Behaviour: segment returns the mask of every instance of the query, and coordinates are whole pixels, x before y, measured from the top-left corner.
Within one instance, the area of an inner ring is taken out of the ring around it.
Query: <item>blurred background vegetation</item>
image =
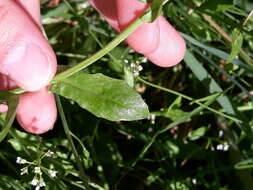
[[[170,0],[163,8],[163,13],[175,28],[182,33],[187,42],[188,51],[184,60],[176,66],[171,68],[160,68],[152,64],[141,55],[134,52],[124,42],[107,55],[85,70],[86,73],[101,73],[114,78],[125,80],[127,84],[140,93],[148,105],[151,113],[151,117],[140,121],[128,122],[113,122],[98,118],[81,108],[70,100],[62,99],[63,106],[77,153],[81,162],[77,162],[71,148],[71,142],[66,138],[60,118],[56,124],[54,129],[46,134],[39,136],[27,134],[15,122],[9,134],[0,145],[0,190],[13,189],[19,190],[28,189],[33,189],[31,182],[36,174],[31,165],[28,169],[28,174],[22,176],[20,170],[29,164],[16,164],[17,157],[21,157],[35,165],[40,165],[42,169],[42,176],[48,190],[87,189],[87,183],[90,189],[105,190],[109,189],[130,190],[224,190],[253,189],[253,178],[252,174],[253,160],[253,91],[252,87],[253,79],[253,2],[249,0]],[[56,52],[58,59],[59,69],[64,69],[77,64],[100,49],[118,35],[85,0],[41,0],[42,8],[42,20],[50,42]],[[56,177],[52,178],[48,170],[57,171]],[[55,153],[54,157],[47,154],[49,150]],[[86,174],[78,175],[81,167]]]

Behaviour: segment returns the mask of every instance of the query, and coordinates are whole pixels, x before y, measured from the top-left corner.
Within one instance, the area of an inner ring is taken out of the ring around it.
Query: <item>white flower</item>
[[[223,149],[223,151],[228,151],[229,147],[229,145],[228,144],[224,144]]]
[[[20,157],[17,157],[16,162],[18,164],[26,164],[28,162],[26,160]]]
[[[192,181],[193,184],[197,184],[197,182],[196,178],[193,178]]]
[[[138,71],[142,71],[143,69],[143,68],[140,64],[138,67]]]
[[[44,181],[40,183],[40,187],[45,187],[46,185]]]
[[[40,167],[35,167],[34,169],[34,173],[37,174],[42,174],[41,169]]]
[[[46,156],[49,157],[54,157],[55,155],[55,153],[53,151],[49,150],[46,152]]]
[[[141,60],[142,63],[145,63],[149,60],[145,57],[143,57]]]
[[[216,148],[218,150],[223,150],[223,144],[218,144]]]
[[[28,174],[28,167],[25,167],[20,170],[21,171],[20,175],[23,175]]]
[[[151,124],[155,124],[155,120],[156,116],[155,114],[151,114],[150,116]]]
[[[52,176],[52,178],[56,177],[57,171],[52,170],[48,170],[50,171],[48,172],[51,178]]]
[[[136,67],[135,63],[131,63],[130,66],[131,68],[135,68]]]
[[[224,131],[223,130],[219,130],[219,137],[222,137],[224,133]]]
[[[32,182],[31,180],[31,185],[36,186],[39,184],[39,180],[35,177],[36,178],[33,178]]]
[[[229,147],[230,146],[226,143],[222,144],[218,144],[216,148],[218,150],[224,151],[228,151]]]
[[[40,178],[39,186],[41,187],[45,187],[46,185],[43,179],[44,178]]]
[[[134,71],[133,74],[134,77],[138,77],[139,76],[139,72],[138,71]]]

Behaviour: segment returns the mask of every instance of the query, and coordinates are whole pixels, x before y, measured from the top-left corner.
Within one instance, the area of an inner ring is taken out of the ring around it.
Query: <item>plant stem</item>
[[[214,109],[205,105],[205,104],[200,103],[198,100],[193,99],[193,98],[183,94],[179,92],[177,92],[173,90],[159,86],[149,82],[139,77],[138,80],[143,83],[149,86],[162,90],[166,92],[168,92],[175,95],[180,96],[183,98],[188,100],[202,107],[203,107],[208,110],[219,115],[231,120],[235,122],[242,123],[242,121],[236,118],[221,112]]]
[[[80,173],[80,178],[81,176],[83,183],[84,181],[84,185],[87,189],[91,189],[89,187],[89,180],[85,173],[81,163],[80,158],[75,147],[73,140],[71,136],[71,132],[70,132],[66,118],[64,112],[60,99],[61,98],[57,95],[55,95],[55,97],[57,104],[59,112],[59,114],[61,118],[64,130],[65,133],[67,137],[71,147],[73,153],[77,163],[78,168]]]
[[[222,93],[218,94],[214,97],[215,98],[209,99],[204,105],[206,106],[200,106],[196,108],[191,112],[184,116],[174,121],[168,125],[164,127],[163,127],[155,133],[149,141],[143,148],[137,157],[131,162],[129,167],[120,178],[116,184],[115,186],[117,187],[118,183],[126,176],[130,169],[134,168],[138,161],[142,159],[150,148],[155,142],[158,136],[164,133],[170,129],[176,126],[185,122],[190,118],[191,118],[205,109],[205,107],[207,107],[217,100],[222,94]]]
[[[123,41],[140,26],[143,22],[140,18],[137,18],[128,28],[121,33],[113,40],[102,49],[89,58],[83,61],[77,65],[57,75],[56,76],[52,81],[51,83],[56,83],[74,74],[87,67],[101,58],[112,50]]]
[[[158,136],[163,133],[176,126],[185,122],[190,118],[191,118],[195,115],[199,113],[211,104],[219,97],[220,97],[221,93],[217,95],[215,95],[217,96],[209,100],[204,104],[206,106],[200,106],[194,109],[193,111],[186,115],[178,119],[166,126],[157,131],[149,142],[150,143],[147,143],[140,153],[138,157],[133,161],[130,167],[133,168],[139,160],[143,158],[145,154],[155,141]]]

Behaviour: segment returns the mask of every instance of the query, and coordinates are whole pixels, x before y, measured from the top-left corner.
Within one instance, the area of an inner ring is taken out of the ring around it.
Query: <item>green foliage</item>
[[[107,77],[101,74],[96,74],[92,75],[90,74],[78,73],[61,81],[57,83],[52,86],[51,91],[71,100],[76,101],[82,108],[86,109],[95,115],[99,117],[107,119],[113,121],[125,120],[129,121],[143,119],[148,117],[149,115],[148,107],[139,95],[139,94],[126,85],[125,82]]]
[[[16,114],[16,109],[18,105],[19,100],[17,95],[13,95],[8,97],[12,100],[8,102],[8,111],[6,115],[2,130],[0,133],[0,142],[2,142],[8,133],[14,121]]]
[[[122,43],[117,46],[131,30],[119,37],[86,1],[72,0],[64,0],[54,7],[48,7],[49,0],[41,0],[42,8],[42,21],[50,42],[58,57],[59,71],[65,71],[53,83],[50,90],[63,97],[57,98],[60,114],[54,129],[46,134],[39,136],[27,134],[18,126],[17,122],[12,123],[17,102],[12,99],[13,93],[0,92],[1,99],[8,101],[11,107],[8,114],[0,114],[0,129],[0,190],[13,189],[32,189],[31,183],[35,175],[34,166],[41,166],[42,175],[46,185],[45,189],[53,190],[80,189],[91,189],[106,190],[110,189],[127,190],[131,189],[164,190],[236,190],[240,189],[252,190],[253,110],[252,82],[253,70],[252,54],[253,48],[253,17],[249,17],[248,21],[244,23],[253,7],[253,3],[249,0],[206,0],[154,1],[150,13],[144,17],[151,20],[161,14],[161,5],[163,14],[181,33],[187,42],[187,54],[180,64],[172,68],[158,68]],[[32,164],[27,175],[19,175],[27,165],[16,163],[18,156]],[[56,179],[49,176],[48,169],[57,171]],[[116,38],[106,51],[102,48]],[[55,153],[55,157],[46,154],[49,150]],[[78,68],[79,73],[74,69],[69,73],[69,68]],[[224,35],[230,36],[230,42]],[[204,16],[208,15],[212,22]]]
[[[228,0],[206,0],[199,8],[200,10],[205,11],[224,11],[234,7],[233,2],[234,1]]]
[[[227,58],[227,62],[229,63],[233,61],[239,53],[242,47],[243,43],[243,35],[236,29],[235,28],[232,34],[232,48],[230,56]]]

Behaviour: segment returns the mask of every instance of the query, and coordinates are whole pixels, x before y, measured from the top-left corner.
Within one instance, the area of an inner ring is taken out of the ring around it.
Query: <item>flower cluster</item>
[[[156,116],[155,114],[150,114],[147,119],[150,120],[151,124],[155,125],[153,124],[155,124],[155,120]]]
[[[218,144],[216,148],[216,150],[224,151],[224,152],[229,150],[229,145],[226,143],[222,144]]]
[[[138,77],[140,73],[143,69],[144,68],[140,65],[143,63],[146,63],[147,62],[147,58],[145,57],[143,57],[141,58],[136,61],[130,63],[130,69],[133,74],[134,77]],[[126,59],[123,61],[127,64],[129,64],[129,61]]]
[[[41,160],[45,157],[55,158],[56,156],[56,154],[50,150],[48,150],[48,151],[44,153],[36,160],[32,162],[30,162],[23,158],[17,156],[16,163],[22,165],[26,165],[25,167],[21,168],[20,173],[20,175],[25,175],[29,173],[29,170],[33,172],[35,174],[31,182],[29,183],[33,186],[35,186],[35,190],[38,190],[46,186],[46,184],[43,178],[43,172],[46,172],[51,178],[55,178],[57,174],[57,171],[54,170],[50,168],[50,169],[47,168],[42,166],[41,164]]]

